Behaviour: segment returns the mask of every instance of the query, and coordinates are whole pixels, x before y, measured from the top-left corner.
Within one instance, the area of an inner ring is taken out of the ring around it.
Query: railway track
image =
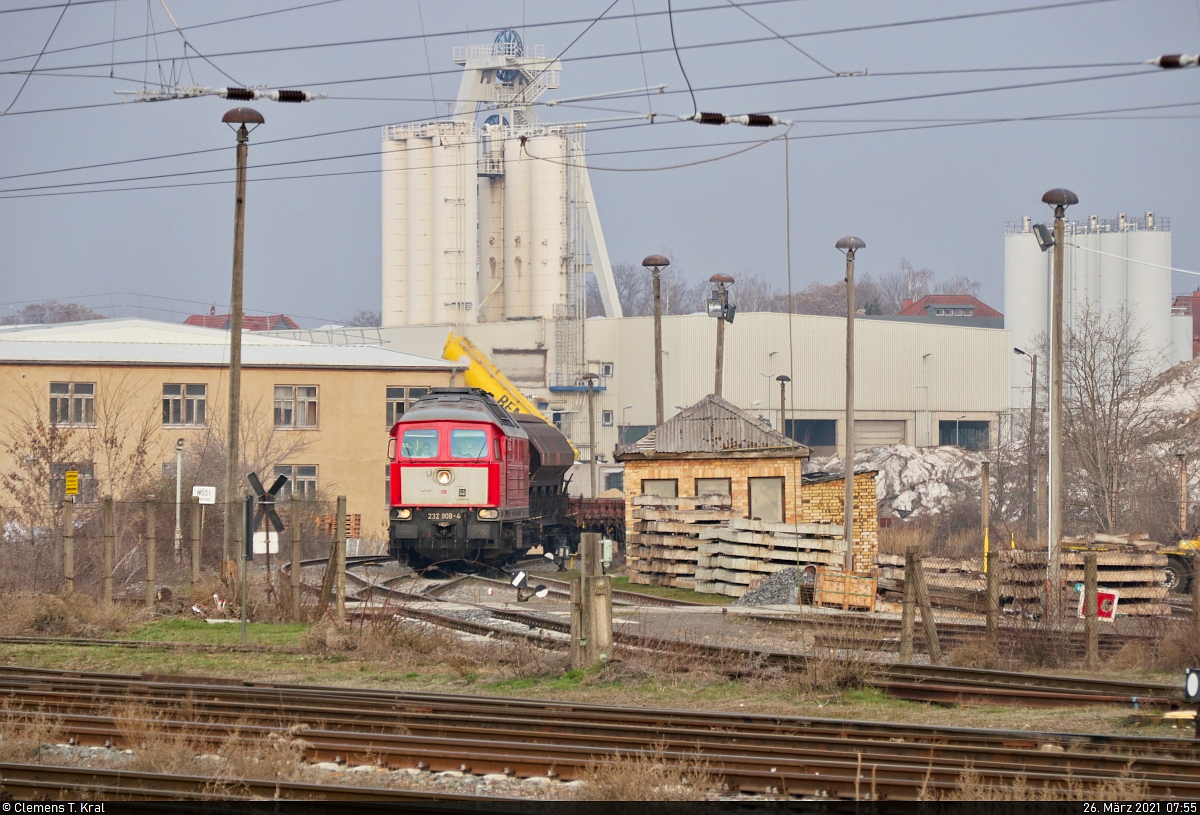
[[[1183,705],[1182,688],[1152,683],[915,664],[878,663],[873,682],[896,698],[952,704],[974,704],[987,703],[1044,707],[1069,705],[1120,704],[1139,709],[1174,709]],[[803,654],[762,649],[669,640],[614,630],[614,642],[628,647],[662,650],[679,650],[721,664],[739,663],[751,666],[768,666],[791,670],[805,670],[810,658]],[[476,635],[530,639],[546,647],[566,648],[566,640],[548,638],[537,631],[570,634],[569,623],[526,612],[474,606],[490,612],[493,617],[529,627],[523,632],[464,620],[425,609],[397,608],[395,612]]]
[[[21,800],[64,800],[153,801],[171,800],[202,801],[287,800],[385,802],[405,801],[414,802],[456,801],[481,803],[492,799],[482,797],[363,786],[330,785],[271,779],[220,779],[209,776],[179,775],[130,771],[126,769],[86,768],[0,763],[0,785],[8,795]]]
[[[828,648],[860,649],[883,652],[898,652],[900,648],[901,624],[900,619],[882,618],[865,619],[859,616],[830,613],[787,616],[750,613],[744,617],[770,626],[807,627],[812,631],[816,646]],[[1022,647],[1040,649],[1052,648],[1079,656],[1084,655],[1085,645],[1080,631],[1063,634],[1048,631],[1001,626],[998,630],[1001,648]],[[937,625],[939,641],[943,647],[954,647],[982,640],[987,632],[983,624],[959,623],[939,621]],[[1113,655],[1130,643],[1153,644],[1162,636],[1119,634],[1104,632],[1097,638],[1101,655]],[[913,632],[914,647],[927,648],[923,626],[915,625]]]
[[[1118,776],[1137,780],[1149,797],[1200,797],[1200,743],[1175,739],[983,730],[756,715],[612,707],[530,700],[164,677],[0,668],[0,690],[8,707],[34,726],[51,722],[81,744],[130,744],[147,732],[187,733],[203,744],[233,737],[246,741],[267,740],[283,731],[303,737],[307,758],[445,771],[577,778],[622,756],[661,754],[666,762],[686,762],[700,755],[732,790],[846,798],[873,789],[876,795],[904,799],[956,789],[968,771],[987,784],[1009,785],[1024,777],[1027,786],[1061,790],[1067,780],[1083,789],[1108,783]],[[155,714],[139,718],[125,712],[118,723],[114,713],[132,700]]]

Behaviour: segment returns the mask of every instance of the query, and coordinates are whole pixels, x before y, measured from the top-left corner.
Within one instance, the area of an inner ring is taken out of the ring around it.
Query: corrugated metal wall
[[[856,321],[856,409],[862,411],[917,411],[1000,412],[1008,410],[1010,344],[1007,331],[872,320]],[[845,319],[802,315],[793,316],[793,361],[788,354],[788,316],[780,313],[738,314],[735,323],[727,325],[723,397],[742,408],[756,408],[769,416],[778,414],[779,396],[778,374],[791,375],[787,402],[798,411],[844,411]],[[608,384],[614,403],[654,406],[653,318],[626,318],[620,321],[599,319],[587,320],[587,358],[616,364],[616,381]],[[676,405],[689,406],[714,390],[716,320],[700,314],[663,317],[664,398],[667,415],[674,415]]]

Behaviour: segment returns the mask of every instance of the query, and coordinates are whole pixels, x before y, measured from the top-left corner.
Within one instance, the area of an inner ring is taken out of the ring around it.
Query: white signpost
[[[201,505],[214,505],[216,502],[216,488],[211,486],[194,486],[192,494],[193,498],[198,498]]]

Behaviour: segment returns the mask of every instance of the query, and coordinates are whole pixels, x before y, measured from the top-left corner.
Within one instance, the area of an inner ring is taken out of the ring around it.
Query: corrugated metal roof
[[[697,403],[685,409],[642,439],[620,451],[618,459],[629,455],[657,456],[688,455],[713,455],[772,452],[782,454],[797,452],[802,456],[810,453],[807,447],[748,417],[734,405],[720,397],[710,394]]]
[[[46,326],[23,326],[11,331],[0,332],[0,363],[140,364],[151,365],[211,366],[228,364],[228,331],[137,319],[123,320],[102,320]],[[457,363],[403,352],[376,345],[333,345],[243,333],[242,364],[249,367],[311,367],[399,369],[406,368],[449,370],[463,367]]]

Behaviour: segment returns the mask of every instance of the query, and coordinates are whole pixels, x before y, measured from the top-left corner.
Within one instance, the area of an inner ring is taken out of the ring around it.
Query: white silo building
[[[456,107],[446,120],[389,126],[382,133],[382,321],[384,327],[451,325],[461,332],[481,323],[528,320],[541,321],[549,354],[544,364],[561,380],[572,380],[582,372],[587,273],[594,272],[607,316],[622,316],[586,167],[583,125],[539,123],[532,108],[541,93],[559,86],[560,64],[537,46],[527,52],[517,33],[507,28],[490,44],[455,47],[453,57],[464,68]]]
[[[1128,311],[1133,331],[1141,332],[1148,363],[1165,368],[1191,358],[1191,317],[1172,315],[1172,246],[1169,220],[1148,212],[1141,218],[1130,218],[1123,214],[1110,221],[1091,216],[1083,222],[1068,221],[1065,225],[1064,268],[1064,319],[1067,325],[1078,325],[1088,311],[1102,319],[1115,312]],[[1050,293],[1053,251],[1042,251],[1032,231],[1031,219],[1025,216],[1019,224],[1008,223],[1005,238],[1005,322],[1015,346],[1034,352],[1042,338],[1049,335]],[[1029,404],[1029,371],[1024,359],[1013,357],[1011,374],[1013,407],[1020,408]]]

